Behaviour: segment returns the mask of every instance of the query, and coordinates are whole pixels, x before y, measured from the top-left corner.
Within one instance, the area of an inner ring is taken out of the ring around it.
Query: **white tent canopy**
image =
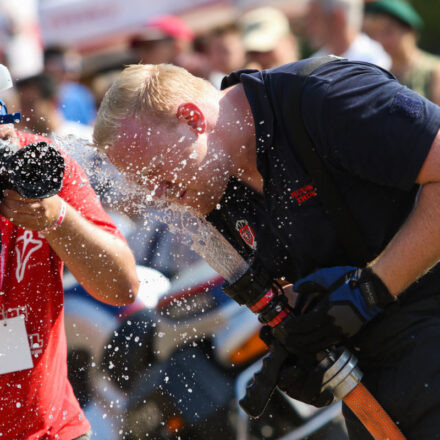
[[[39,14],[43,41],[46,46],[53,45],[86,45],[90,42],[98,43],[103,40],[125,35],[142,26],[148,18],[162,14],[181,13],[194,8],[215,3],[230,3],[230,1],[196,0],[187,1],[179,0],[124,0],[40,0],[39,9]]]

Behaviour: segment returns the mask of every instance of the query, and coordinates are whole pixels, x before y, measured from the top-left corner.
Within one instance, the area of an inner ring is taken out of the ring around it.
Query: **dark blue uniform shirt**
[[[402,225],[413,208],[418,190],[415,181],[440,126],[440,108],[403,86],[390,74],[371,64],[341,60],[320,67],[308,78],[302,97],[302,111],[304,122],[319,154],[330,171],[341,193],[366,239],[371,260],[378,255]],[[289,141],[288,133],[291,128],[293,102],[291,77],[303,67],[304,60],[265,71],[236,71],[224,79],[223,89],[241,82],[253,112],[257,144],[257,166],[264,180],[264,195],[257,194],[236,179],[230,180],[219,209],[210,213],[208,218],[246,259],[256,252],[275,277],[285,276],[291,283],[320,268],[353,264],[345,253],[327,216],[323,210],[319,195],[310,177],[297,158],[296,145]],[[440,270],[435,270],[403,294],[405,302],[440,292]]]

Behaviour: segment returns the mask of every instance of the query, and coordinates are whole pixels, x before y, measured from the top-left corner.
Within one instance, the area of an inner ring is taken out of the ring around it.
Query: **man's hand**
[[[309,356],[304,354],[299,356],[290,354],[279,368],[277,384],[278,388],[292,398],[317,407],[321,407],[326,406],[333,402],[334,398],[333,394],[329,390],[321,391],[325,369],[318,364],[314,356]],[[264,326],[260,332],[260,338],[270,347],[271,353],[265,357],[270,362],[270,358],[275,350],[282,349],[279,342],[271,334],[269,326]]]
[[[16,191],[6,189],[0,202],[0,214],[19,227],[31,230],[44,230],[50,228],[57,221],[61,205],[61,199],[57,196],[44,199],[26,199],[19,195]],[[9,142],[20,149],[20,142],[16,131],[13,124],[0,124],[0,140]]]
[[[330,390],[321,391],[325,369],[318,364],[312,364],[298,357],[288,357],[280,372],[278,384],[278,388],[292,398],[314,406],[319,408],[330,405],[334,401],[334,396]]]
[[[0,214],[9,220],[17,226],[27,229],[32,230],[42,231],[50,228],[54,225],[58,218],[60,211],[62,200],[58,195],[43,199],[26,199],[19,195],[16,191],[10,190],[5,190],[0,205]]]
[[[14,124],[0,124],[0,140],[8,141],[9,142],[19,148],[20,144],[18,136],[14,128]]]
[[[288,316],[283,322],[273,329],[274,336],[291,352],[303,352],[316,353],[334,345],[339,345],[357,333],[370,321],[374,318],[389,304],[395,301],[396,297],[390,294],[383,282],[368,268],[361,269],[353,267],[336,267],[325,269],[321,269],[298,282],[294,286],[299,295],[294,313]]]

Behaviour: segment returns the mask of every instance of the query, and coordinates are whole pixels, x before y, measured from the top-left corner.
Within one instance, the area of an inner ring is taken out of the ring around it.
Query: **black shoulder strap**
[[[329,171],[316,151],[314,144],[305,126],[302,116],[302,95],[305,83],[310,75],[319,67],[325,64],[341,59],[333,56],[326,56],[311,59],[299,72],[296,77],[297,84],[294,89],[293,104],[293,131],[297,147],[296,151],[302,161],[303,165],[312,178],[325,211],[330,218],[339,239],[346,253],[355,265],[364,266],[368,261],[368,252],[365,238],[362,234],[356,221],[347,206]]]

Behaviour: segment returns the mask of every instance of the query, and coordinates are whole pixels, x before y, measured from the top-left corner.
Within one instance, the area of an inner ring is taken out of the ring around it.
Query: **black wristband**
[[[369,267],[366,268],[358,269],[353,280],[356,286],[361,292],[369,308],[379,307],[384,308],[390,304],[397,301],[397,297],[391,294],[386,286],[377,274],[374,273]]]

